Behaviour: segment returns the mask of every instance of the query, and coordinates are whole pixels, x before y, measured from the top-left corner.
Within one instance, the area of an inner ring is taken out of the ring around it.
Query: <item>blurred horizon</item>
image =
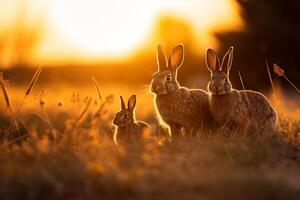
[[[117,0],[109,1],[85,0],[14,0],[8,1],[0,0],[0,69],[5,72],[5,77],[10,80],[12,84],[25,84],[32,76],[36,67],[45,66],[39,82],[47,84],[54,82],[66,82],[70,84],[79,85],[89,83],[91,76],[95,76],[101,83],[119,83],[131,85],[149,84],[153,73],[157,70],[156,59],[156,44],[162,44],[167,54],[178,43],[183,43],[185,47],[185,60],[178,74],[179,81],[183,86],[201,88],[205,89],[209,76],[204,57],[206,49],[210,47],[215,49],[221,58],[230,46],[235,46],[233,65],[231,72],[231,80],[235,88],[242,89],[236,72],[240,71],[243,77],[246,89],[263,90],[271,90],[265,63],[265,59],[271,68],[274,62],[282,67],[291,80],[297,85],[300,81],[297,77],[300,75],[297,48],[300,44],[300,24],[295,13],[300,3],[294,2],[287,5],[278,0],[213,0],[209,1],[201,0],[186,1],[182,0],[156,0],[152,1],[130,0],[123,1]],[[273,80],[286,90],[294,89],[283,79],[273,74]]]
[[[242,30],[242,21],[239,15],[237,4],[232,0],[213,0],[209,2],[203,0],[186,2],[182,0],[146,1],[138,1],[134,0],[122,1],[115,0],[111,1],[81,0],[70,1],[48,0],[16,0],[6,1],[0,0],[1,19],[0,24],[3,28],[0,32],[0,64],[1,68],[38,65],[51,66],[62,66],[76,63],[86,65],[100,63],[110,63],[127,62],[138,57],[147,56],[155,52],[157,43],[165,44],[167,49],[179,42],[184,43],[192,40],[193,46],[189,47],[189,51],[199,51],[209,45],[216,47],[219,45],[212,34],[216,31]]]

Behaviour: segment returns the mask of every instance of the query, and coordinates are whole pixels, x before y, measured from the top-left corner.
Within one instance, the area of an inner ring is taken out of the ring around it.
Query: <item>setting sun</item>
[[[102,2],[104,1],[93,0],[85,1],[81,0],[73,1],[65,1],[55,0],[52,6],[51,19],[51,24],[61,35],[67,41],[74,44],[74,48],[92,55],[99,54],[102,56],[108,56],[125,53],[136,47],[147,36],[153,23],[156,12],[158,8],[158,4],[151,1],[119,1],[115,0]]]
[[[11,35],[10,43],[5,44],[0,62],[4,66],[14,65],[17,61],[15,60],[17,48],[26,49],[22,57],[28,65],[33,65],[43,63],[49,65],[58,65],[75,62],[86,63],[102,60],[118,60],[127,59],[132,55],[137,54],[139,50],[152,48],[154,46],[149,41],[162,43],[163,41],[153,39],[157,33],[157,27],[163,16],[168,16],[180,19],[190,30],[195,37],[193,39],[197,51],[204,46],[209,45],[216,46],[213,34],[214,31],[219,31],[240,30],[242,27],[242,21],[239,15],[239,8],[234,0],[192,0],[188,1],[182,0],[155,0],[151,1],[143,0],[113,0],[109,1],[97,0],[29,0],[25,1],[17,0],[13,0],[9,2],[0,1],[1,9],[4,21],[0,19],[0,25],[3,27],[0,33],[5,34],[10,31]],[[192,37],[181,35],[178,33],[172,33],[172,37],[176,38],[174,42],[182,42],[182,37]],[[22,48],[13,43],[18,42],[18,38],[22,38]],[[164,26],[166,34],[170,34],[170,30]]]
[[[215,28],[230,29],[233,27],[239,27],[241,23],[236,10],[235,4],[230,0],[213,0],[208,2],[203,0],[197,1],[193,0],[188,3],[182,0],[174,0],[152,1],[138,0],[122,1],[118,0],[108,1],[88,0],[64,1],[56,0],[51,3],[51,8],[48,14],[48,18],[49,26],[53,33],[48,36],[41,45],[39,53],[40,57],[44,57],[48,60],[46,55],[53,54],[53,57],[69,57],[75,55],[79,56],[81,60],[93,58],[109,59],[114,58],[125,58],[143,45],[147,39],[151,37],[155,24],[161,15],[179,16],[191,22],[192,27],[195,33],[199,35],[200,40],[211,41],[211,31]],[[57,51],[61,53],[57,56]]]

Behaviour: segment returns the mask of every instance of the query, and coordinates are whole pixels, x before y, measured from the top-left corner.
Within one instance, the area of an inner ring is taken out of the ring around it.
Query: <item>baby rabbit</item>
[[[196,135],[199,131],[204,130],[209,131],[212,127],[213,118],[209,109],[209,96],[205,91],[198,89],[188,89],[180,86],[177,80],[177,71],[182,64],[184,59],[184,48],[183,44],[179,44],[173,48],[168,60],[168,61],[161,45],[158,45],[157,50],[157,55],[158,71],[154,73],[151,85],[151,92],[155,94],[155,102],[156,110],[164,122],[170,126],[172,137],[179,137],[182,133],[182,129],[183,127],[186,135]]]
[[[114,141],[117,145],[119,143],[117,142],[126,143],[130,143],[136,140],[141,138],[141,135],[145,129],[149,128],[149,126],[146,122],[136,121],[135,116],[134,110],[136,105],[136,95],[132,95],[128,101],[128,105],[126,109],[126,107],[123,99],[121,95],[120,97],[121,103],[121,111],[117,112],[113,120],[113,124],[117,127],[115,132],[114,135]]]
[[[270,104],[266,97],[260,93],[248,90],[242,90],[240,91],[233,89],[229,79],[229,72],[232,65],[233,55],[233,48],[232,46],[224,56],[221,65],[217,55],[214,50],[210,49],[207,50],[206,59],[206,65],[211,73],[211,77],[207,87],[210,94],[209,104],[212,114],[219,125],[244,133],[251,131],[268,131],[272,132],[275,128],[277,121],[277,114],[273,107]]]

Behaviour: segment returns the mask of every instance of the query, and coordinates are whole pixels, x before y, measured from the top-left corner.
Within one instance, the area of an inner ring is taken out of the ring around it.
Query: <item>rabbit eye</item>
[[[124,118],[128,118],[128,114],[126,112],[124,115]]]
[[[172,78],[170,74],[168,74],[166,78],[167,81],[171,81]]]

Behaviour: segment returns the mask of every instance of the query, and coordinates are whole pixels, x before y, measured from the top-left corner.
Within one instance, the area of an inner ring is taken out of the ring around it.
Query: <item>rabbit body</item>
[[[128,103],[128,107],[126,108],[124,101],[121,95],[121,98],[120,96],[121,102],[121,111],[117,112],[113,120],[113,124],[117,127],[116,128],[114,135],[114,140],[116,144],[123,143],[131,143],[137,140],[141,139],[142,133],[151,127],[147,123],[140,121],[136,121],[134,111],[136,103],[136,96],[132,95],[129,100]]]
[[[232,65],[233,53],[233,47],[231,47],[224,57],[221,66],[219,60],[216,54],[212,49],[208,49],[206,57],[207,68],[211,71],[211,78],[208,84],[208,91],[210,92],[209,103],[210,109],[213,116],[217,123],[221,126],[227,127],[232,130],[236,130],[240,132],[253,132],[257,131],[262,132],[274,132],[276,125],[278,116],[275,110],[265,96],[258,92],[247,90],[242,90],[240,91],[233,89],[229,79],[229,71]]]
[[[201,90],[190,90],[186,88],[182,87],[172,93],[167,95],[156,95],[155,100],[156,108],[164,122],[169,125],[173,134],[179,134],[181,133],[173,133],[181,130],[177,130],[183,127],[188,132],[192,132],[200,130],[209,130],[208,126],[212,121],[212,115],[210,115],[208,95],[205,91]]]
[[[277,121],[277,114],[268,101],[265,96],[260,93],[254,91],[246,90],[239,91],[233,90],[226,94],[218,96],[211,94],[209,103],[211,112],[218,124],[222,126],[225,125],[232,129],[236,129],[243,132],[244,130],[255,131],[271,131],[275,130],[275,126]]]
[[[115,141],[117,141],[117,143],[131,143],[140,139],[143,132],[144,131],[149,128],[149,125],[146,123],[141,121],[137,121],[133,123],[123,127],[117,127],[115,135]]]
[[[204,130],[206,131],[211,129],[212,127],[213,118],[209,110],[208,95],[204,90],[196,89],[188,89],[180,86],[177,80],[177,70],[182,64],[184,56],[183,51],[183,45],[180,44],[173,48],[168,61],[162,47],[158,45],[157,53],[158,71],[153,76],[151,86],[151,90],[155,95],[155,106],[157,112],[165,123],[168,124],[171,130],[172,136],[177,137],[182,134],[182,129],[183,127],[186,135],[196,135],[200,131]]]

